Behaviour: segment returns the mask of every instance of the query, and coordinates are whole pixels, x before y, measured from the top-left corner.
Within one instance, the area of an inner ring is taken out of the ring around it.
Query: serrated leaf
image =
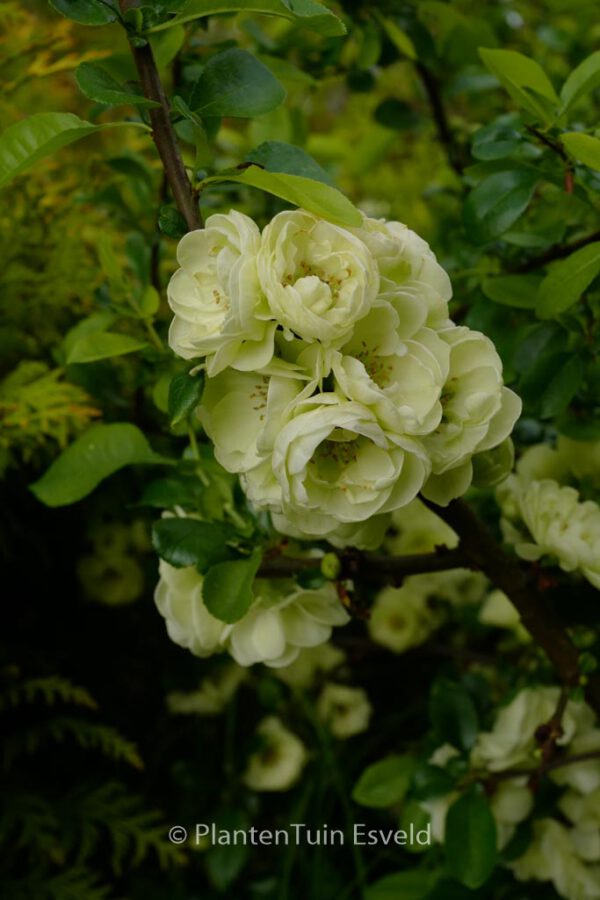
[[[555,262],[540,286],[536,310],[538,316],[543,319],[551,318],[560,314],[574,305],[600,272],[600,242],[594,242],[576,251],[564,260]]]
[[[111,424],[97,423],[88,429],[55,460],[41,478],[29,487],[37,498],[47,506],[54,507],[72,504],[86,496],[105,478],[127,465],[171,462],[154,453],[140,429],[129,423],[115,423]]]
[[[278,16],[296,22],[306,28],[327,36],[339,36],[346,33],[346,26],[331,10],[314,0],[291,0],[287,3],[282,0],[187,0],[180,12],[171,20],[156,26],[149,30],[156,32],[199,18],[219,14],[242,12]]]
[[[247,559],[219,563],[209,568],[205,576],[202,589],[204,602],[207,608],[216,618],[229,624],[236,622],[243,617],[250,607],[254,598],[252,587],[257,572],[262,560],[262,555],[261,551],[256,551]]]
[[[520,168],[497,172],[492,174],[477,185],[469,195],[464,205],[464,222],[469,238],[475,243],[484,243],[500,236],[512,226],[528,207],[538,181],[538,174],[531,169]]]
[[[364,900],[423,900],[427,898],[439,877],[439,873],[435,871],[411,870],[405,870],[400,872],[385,876],[367,887],[364,893]]]
[[[173,427],[192,413],[199,404],[203,389],[204,381],[201,374],[191,375],[186,372],[174,376],[169,386],[168,405],[168,413]]]
[[[146,341],[141,341],[128,335],[105,331],[98,331],[82,336],[73,343],[67,357],[67,364],[87,363],[135,352],[147,346]]]
[[[331,177],[312,157],[299,147],[280,141],[266,141],[247,155],[246,160],[260,166],[264,169],[271,172],[292,174],[332,185]]]
[[[106,128],[129,125],[147,128],[142,123],[128,122],[105,123],[96,125],[81,119],[76,115],[68,113],[50,113],[35,114],[12,125],[0,135],[0,188],[45,157],[82,138]]]
[[[561,135],[561,140],[566,150],[576,159],[580,162],[600,172],[600,139],[596,137],[578,132],[572,132]]]
[[[453,876],[463,884],[472,889],[476,889],[485,883],[491,875],[496,865],[498,857],[496,843],[497,836],[495,820],[481,788],[474,785],[451,805],[446,818],[445,836],[445,850],[448,869]]]
[[[561,108],[561,113],[568,112],[580,98],[600,87],[600,51],[595,51],[574,69],[567,78],[561,90],[560,95],[562,103]]]
[[[360,776],[352,792],[352,797],[355,802],[367,807],[378,808],[386,808],[398,803],[405,795],[409,787],[416,763],[413,757],[393,755],[385,758],[367,767]]]
[[[235,531],[231,526],[218,522],[205,522],[190,518],[181,518],[175,517],[162,519],[153,525],[152,534],[152,543],[159,556],[175,567],[185,567],[196,566],[200,571],[204,571],[211,566],[228,558],[230,551],[225,543],[235,537]]]
[[[539,64],[532,59],[512,50],[480,48],[479,53],[483,62],[517,103],[537,118],[547,122],[553,120],[551,105],[559,105],[559,99],[550,80]]]
[[[117,16],[116,10],[110,8],[110,4],[101,0],[49,0],[51,6],[57,11],[67,18],[80,24],[95,26],[107,24],[116,20]]]
[[[189,102],[190,109],[203,117],[219,117],[226,116],[247,118],[264,114],[279,106],[285,98],[287,92],[267,67],[247,51],[236,48],[232,48],[219,53],[211,58],[205,66],[199,79],[194,86]]]
[[[226,181],[232,181],[263,190],[332,222],[347,227],[359,227],[362,223],[362,215],[343,194],[333,187],[311,179],[295,175],[269,172],[253,165],[241,171],[234,170],[204,179],[203,185]]]
[[[496,276],[486,278],[482,284],[483,293],[491,300],[502,305],[523,309],[532,309],[536,306],[539,287],[542,280],[540,276],[527,274],[523,275]]]
[[[126,90],[102,68],[94,63],[84,62],[79,65],[75,73],[75,78],[79,88],[86,97],[96,102],[111,105],[135,105],[146,108],[161,106],[157,102],[146,99],[143,95]]]

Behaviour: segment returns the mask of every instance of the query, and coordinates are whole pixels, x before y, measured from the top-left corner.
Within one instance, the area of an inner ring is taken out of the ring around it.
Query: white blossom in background
[[[329,682],[323,688],[317,701],[316,708],[318,717],[327,725],[333,736],[339,739],[347,739],[368,729],[372,713],[372,707],[365,689]]]
[[[427,244],[403,224],[364,218],[361,228],[343,229],[301,209],[277,214],[260,235],[254,223],[236,212],[209,218],[206,230],[189,234],[180,242],[180,269],[173,277],[169,293],[176,316],[171,331],[171,348],[186,358],[206,356],[207,383],[199,415],[220,463],[230,472],[239,473],[247,497],[257,508],[269,510],[279,531],[303,538],[325,537],[338,546],[349,544],[371,549],[383,538],[387,516],[409,505],[420,491],[443,504],[467,490],[473,476],[471,458],[504,442],[520,412],[520,400],[503,385],[501,362],[489,338],[449,320],[450,281]]]
[[[203,680],[197,690],[184,692],[178,691],[169,693],[166,698],[167,707],[171,713],[179,715],[189,715],[212,716],[220,714],[226,707],[237,691],[238,687],[248,678],[248,670],[234,663],[219,666],[218,670]]]
[[[597,900],[600,896],[600,865],[588,865],[577,851],[576,843],[573,839],[573,830],[551,818],[535,820],[533,824],[534,836],[532,842],[524,854],[513,863],[508,864],[516,878],[522,881],[551,881],[559,894],[567,900]]]
[[[264,719],[257,727],[256,736],[259,742],[259,749],[250,756],[243,780],[247,787],[256,792],[270,792],[287,791],[297,782],[308,759],[306,748],[300,739],[285,727],[279,718],[272,716]]]
[[[168,633],[173,641],[198,656],[209,656],[215,653],[227,651],[239,665],[244,666],[260,663],[276,668],[286,666],[295,660],[303,648],[315,647],[329,640],[333,627],[346,624],[350,617],[339,600],[334,586],[330,583],[313,590],[299,588],[293,581],[256,579],[254,583],[254,601],[247,613],[235,624],[227,624],[215,618],[206,608],[202,595],[203,576],[193,567],[175,568],[161,560],[160,567],[160,580],[155,593],[155,600],[158,610],[165,619]]]
[[[331,643],[325,643],[312,648],[303,649],[298,656],[295,661],[284,667],[276,669],[275,673],[278,678],[289,686],[295,688],[306,688],[311,687],[318,677],[341,667],[346,662],[346,654],[342,649]]]
[[[516,472],[497,488],[496,495],[502,511],[501,526],[505,540],[513,545],[517,554],[522,558],[530,561],[547,558],[568,572],[580,572],[595,588],[600,588],[600,506],[593,499],[584,499],[572,482],[593,483],[598,477],[597,461],[600,455],[596,443],[577,443],[560,438],[556,450],[543,444],[530,448],[518,462]]]
[[[396,653],[402,653],[425,642],[444,620],[443,612],[430,603],[428,594],[423,582],[419,583],[420,575],[405,579],[403,587],[397,588],[390,586],[386,587],[378,593],[373,604],[368,622],[369,635],[373,641]],[[422,576],[426,584],[427,576]]]

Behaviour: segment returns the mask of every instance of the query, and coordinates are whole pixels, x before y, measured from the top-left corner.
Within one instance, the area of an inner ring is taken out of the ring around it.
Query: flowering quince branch
[[[147,39],[130,40],[131,50],[145,97],[156,102],[160,105],[149,110],[153,139],[163,165],[165,174],[177,206],[184,218],[189,230],[199,229],[203,224],[196,196],[187,175],[170,117],[169,104],[155,62],[151,45]],[[137,0],[119,0],[123,13],[140,5]]]
[[[465,557],[507,595],[520,614],[522,623],[537,643],[543,648],[565,686],[574,687],[581,683],[579,652],[569,637],[562,622],[552,611],[531,577],[531,573],[524,570],[516,559],[506,553],[486,526],[463,500],[454,500],[446,508],[422,498],[424,503],[447,523],[460,537],[460,547]],[[596,678],[591,678],[586,687],[587,698],[596,711],[600,711],[600,681]]]
[[[600,747],[593,750],[556,757],[546,764],[541,763],[535,768],[517,767],[498,772],[481,774],[473,773],[472,781],[482,781],[491,793],[499,782],[518,778],[529,777],[532,786],[536,785],[539,777],[555,770],[588,761],[600,760]]]
[[[459,549],[440,548],[437,552],[393,556],[357,551],[351,549],[338,553],[341,579],[347,578],[383,581],[401,584],[404,578],[413,575],[452,570],[470,566]],[[313,558],[297,558],[280,555],[270,558],[265,558],[259,570],[260,577],[289,577],[307,569],[315,568],[321,560]]]

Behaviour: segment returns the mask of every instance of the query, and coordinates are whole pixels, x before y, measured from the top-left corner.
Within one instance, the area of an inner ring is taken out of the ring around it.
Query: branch
[[[149,113],[152,129],[152,136],[160,157],[168,183],[177,206],[184,218],[189,230],[200,229],[203,224],[197,200],[185,169],[170,116],[170,107],[158,73],[150,43],[147,39],[143,46],[135,46],[130,42],[131,50],[145,97],[161,104],[157,107],[150,108]],[[121,9],[125,11],[139,4],[130,0],[120,0]]]
[[[450,550],[443,548],[436,552],[408,555],[395,557],[366,553],[350,550],[338,554],[341,565],[340,578],[363,578],[400,584],[403,579],[411,575],[443,571],[470,566],[460,550]],[[258,577],[291,577],[304,570],[319,568],[320,558],[311,557],[295,558],[283,555],[279,555],[264,561],[259,570]]]
[[[515,778],[527,777],[531,778],[541,774],[545,774],[556,769],[579,763],[597,760],[600,761],[600,747],[599,749],[559,757],[553,760],[542,767],[534,768],[516,768],[492,773],[484,780],[488,784],[494,785],[498,782]]]
[[[463,500],[455,500],[446,507],[442,507],[421,498],[426,505],[445,521],[460,536],[460,548],[469,564],[485,573],[492,583],[506,594],[520,614],[522,623],[536,642],[545,652],[565,686],[574,687],[580,684],[579,652],[568,635],[562,622],[549,605],[547,595],[541,593],[532,580],[531,575],[525,572],[515,558],[504,551],[491,532]],[[600,714],[600,679],[592,678],[587,685],[587,699],[596,711]]]
[[[415,66],[419,75],[428,98],[439,139],[445,150],[450,165],[458,175],[462,176],[464,168],[461,149],[457,144],[455,137],[449,124],[437,79],[431,70],[421,62],[416,62]]]
[[[508,268],[507,271],[511,274],[526,274],[543,267],[549,263],[567,257],[572,253],[593,242],[600,241],[600,229],[590,234],[582,237],[568,244],[555,244],[542,254],[532,258],[523,263]]]

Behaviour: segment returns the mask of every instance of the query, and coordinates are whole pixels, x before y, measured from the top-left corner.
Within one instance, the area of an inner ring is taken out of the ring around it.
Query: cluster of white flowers
[[[227,624],[214,617],[206,607],[202,594],[203,577],[195,567],[175,568],[161,559],[159,570],[160,578],[155,594],[155,601],[159,611],[166,621],[167,630],[171,639],[197,656],[206,657],[226,650],[240,666],[248,666],[260,662],[275,668],[287,666],[297,658],[303,648],[314,647],[325,642],[330,638],[333,626],[347,624],[349,615],[341,604],[334,586],[329,583],[318,589],[307,590],[286,579],[256,579],[253,586],[254,600],[248,612],[235,624]]]
[[[579,571],[595,588],[600,588],[600,505],[592,499],[582,499],[580,491],[574,485],[591,487],[596,497],[600,488],[600,443],[581,443],[559,438],[556,448],[540,445],[530,448],[518,462],[516,474],[509,477],[496,491],[502,511],[502,528],[505,539],[513,544],[518,555],[527,560],[537,560],[548,556],[567,572]]]
[[[501,360],[489,338],[449,320],[450,281],[426,243],[403,224],[364,218],[361,228],[345,229],[300,210],[278,213],[261,233],[253,221],[238,212],[210,216],[204,229],[184,236],[177,251],[180,267],[169,284],[169,301],[175,314],[170,333],[171,348],[187,360],[204,356],[207,379],[199,418],[214,444],[217,460],[230,472],[239,473],[249,501],[271,511],[276,529],[296,537],[325,537],[336,544],[372,547],[382,540],[389,513],[410,503],[419,491],[441,504],[465,492],[473,477],[472,457],[499,445],[510,433],[521,407],[519,399],[503,385]]]
[[[549,816],[533,821],[533,839],[526,850],[519,858],[506,864],[519,880],[551,881],[559,894],[569,900],[598,900],[600,894],[600,758],[559,766],[549,774],[556,784],[567,789],[558,800],[557,813],[561,820]],[[470,764],[473,770],[499,773],[514,769],[535,769],[539,763],[535,734],[538,727],[551,719],[557,708],[560,691],[556,687],[525,688],[499,713],[491,731],[479,735],[471,752]],[[498,848],[504,848],[515,833],[516,826],[531,814],[534,804],[534,797],[525,777],[517,777],[499,781],[490,801],[497,828]],[[600,749],[600,730],[596,725],[594,712],[585,703],[569,701],[561,721],[563,733],[556,743],[569,757]],[[431,817],[433,838],[441,843],[444,839],[446,814],[458,795],[454,792],[422,803]],[[459,753],[455,748],[443,744],[430,759],[430,763],[444,768]]]

